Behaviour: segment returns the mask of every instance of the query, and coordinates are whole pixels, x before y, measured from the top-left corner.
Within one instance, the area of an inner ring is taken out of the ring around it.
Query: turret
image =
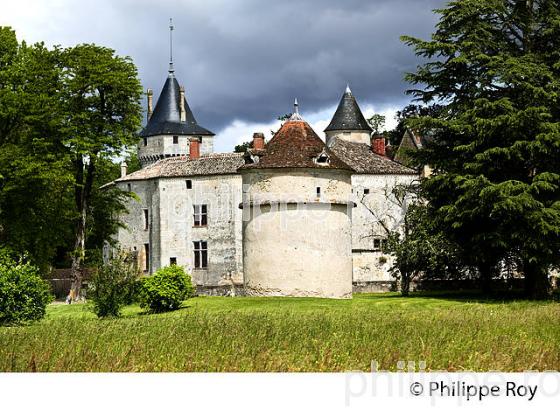
[[[334,138],[340,138],[347,141],[359,143],[371,144],[371,134],[373,130],[364,117],[360,108],[348,85],[341,99],[337,109],[330,123],[325,130],[327,145],[331,145]]]

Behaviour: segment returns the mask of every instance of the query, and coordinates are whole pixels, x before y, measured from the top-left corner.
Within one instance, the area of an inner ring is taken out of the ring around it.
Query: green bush
[[[88,286],[88,296],[91,300],[93,304],[93,309],[98,317],[119,316],[122,308],[134,300],[134,295],[137,279],[137,269],[128,254],[120,253],[106,264],[99,266],[96,273],[93,276]]]
[[[53,299],[49,284],[40,277],[38,268],[29,263],[17,262],[4,254],[0,258],[0,325],[13,324],[21,324],[26,322],[35,321],[43,318],[46,312],[46,307]]]
[[[160,312],[174,310],[179,308],[183,300],[187,299],[194,296],[195,290],[192,284],[190,276],[179,266],[173,265],[159,269],[153,276],[146,277],[142,281],[140,296],[140,306],[154,312]]]

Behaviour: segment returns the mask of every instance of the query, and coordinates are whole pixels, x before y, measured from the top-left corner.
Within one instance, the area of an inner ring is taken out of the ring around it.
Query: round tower
[[[351,212],[351,169],[330,150],[298,113],[296,100],[295,111],[263,149],[254,149],[247,152],[244,164],[240,169],[243,181],[243,254],[245,291],[248,295],[269,296],[304,296],[338,298],[350,298],[352,293]]]
[[[335,113],[330,123],[325,130],[327,146],[330,146],[335,138],[339,138],[350,142],[363,143],[371,145],[371,138],[372,128],[364,117],[360,108],[348,85],[342,97]]]

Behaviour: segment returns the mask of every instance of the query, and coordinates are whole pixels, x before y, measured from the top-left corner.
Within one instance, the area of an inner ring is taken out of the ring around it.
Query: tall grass
[[[98,320],[84,305],[51,306],[46,319],[36,325],[0,329],[0,371],[326,371],[369,370],[372,360],[377,361],[382,370],[395,370],[399,361],[425,361],[428,370],[520,371],[525,370],[560,370],[560,303],[470,301],[436,298],[405,298],[383,295],[365,295],[346,301],[314,299],[285,299],[200,297],[186,302],[184,308],[174,313],[145,315],[136,307],[128,307],[123,318]]]

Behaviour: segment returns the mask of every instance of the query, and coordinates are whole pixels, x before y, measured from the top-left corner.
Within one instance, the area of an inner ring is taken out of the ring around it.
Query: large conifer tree
[[[548,290],[547,273],[559,260],[560,205],[560,0],[462,0],[450,2],[446,8],[436,11],[442,16],[430,41],[407,37],[402,38],[426,61],[414,73],[408,74],[407,79],[419,88],[409,91],[427,105],[443,105],[435,115],[414,119],[411,125],[432,133],[431,142],[416,160],[431,164],[435,171],[433,177],[423,182],[435,218],[449,236],[462,246],[466,261],[477,268],[483,278],[489,279],[498,272],[501,260],[514,254],[525,276],[527,295],[534,297],[544,296]]]

